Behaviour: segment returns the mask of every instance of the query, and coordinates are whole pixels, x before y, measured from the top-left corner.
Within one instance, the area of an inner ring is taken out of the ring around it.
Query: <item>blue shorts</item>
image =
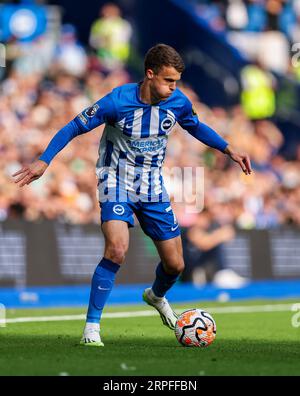
[[[154,240],[160,241],[163,240],[167,240],[176,237],[181,234],[180,228],[175,215],[169,202],[144,202],[140,201],[136,202],[112,202],[109,201],[105,202],[100,202],[101,212],[101,223],[111,220],[120,220],[128,223],[128,227],[134,227],[134,219],[133,214],[135,214],[145,234]]]

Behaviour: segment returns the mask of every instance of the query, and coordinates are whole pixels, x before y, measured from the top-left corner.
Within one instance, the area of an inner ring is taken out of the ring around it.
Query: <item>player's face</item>
[[[177,81],[179,81],[181,77],[181,73],[178,72],[174,67],[170,66],[163,66],[156,75],[151,69],[147,69],[147,76],[150,81],[150,88],[152,97],[158,100],[166,100],[172,93],[176,89],[176,85]]]

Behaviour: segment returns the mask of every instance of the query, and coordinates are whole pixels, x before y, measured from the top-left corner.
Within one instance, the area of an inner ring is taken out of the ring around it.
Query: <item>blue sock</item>
[[[99,323],[102,313],[103,308],[109,296],[113,286],[115,278],[116,273],[119,269],[120,265],[115,263],[108,259],[102,258],[95,271],[92,279],[91,286],[90,296],[86,322],[93,323]]]
[[[179,276],[179,274],[172,275],[166,273],[161,262],[157,265],[156,272],[156,278],[152,286],[152,289],[154,293],[157,297],[164,297],[164,296],[169,289],[174,285],[177,280]]]

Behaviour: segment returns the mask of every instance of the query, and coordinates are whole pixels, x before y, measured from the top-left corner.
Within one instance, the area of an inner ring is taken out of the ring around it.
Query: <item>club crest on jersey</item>
[[[172,116],[174,115],[169,114],[162,120],[161,125],[161,129],[165,132],[167,132],[172,129],[176,122],[175,117]]]
[[[113,212],[118,215],[123,215],[125,211],[124,207],[122,205],[118,204],[119,205],[114,205],[113,208]]]
[[[98,104],[94,104],[94,105],[88,108],[85,112],[86,116],[90,117],[90,118],[94,117],[96,113],[99,108],[99,105]]]

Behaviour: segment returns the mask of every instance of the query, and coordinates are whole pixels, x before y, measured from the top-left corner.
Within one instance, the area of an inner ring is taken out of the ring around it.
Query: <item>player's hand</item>
[[[235,151],[230,145],[228,145],[225,150],[224,152],[229,155],[232,160],[238,163],[243,171],[246,175],[250,175],[252,171],[251,166],[250,159],[247,153],[240,153]]]
[[[14,177],[19,176],[19,177],[15,179],[15,183],[20,183],[18,187],[24,187],[22,186],[27,185],[41,177],[49,165],[45,162],[40,160],[38,160],[31,164],[32,165],[27,165],[12,175]]]

